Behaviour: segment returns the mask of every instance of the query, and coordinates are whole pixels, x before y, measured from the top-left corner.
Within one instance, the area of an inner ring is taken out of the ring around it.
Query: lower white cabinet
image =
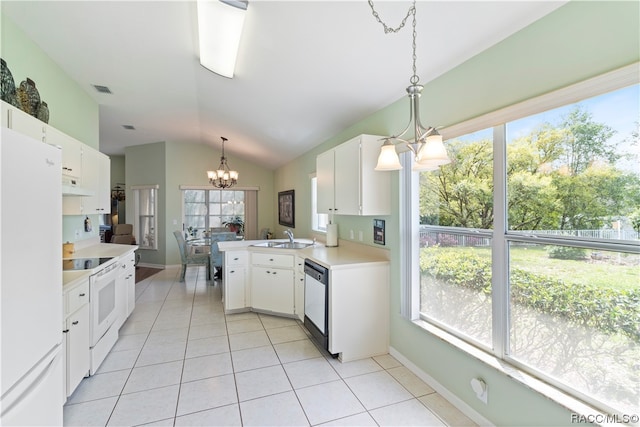
[[[294,314],[294,272],[290,269],[257,266],[253,265],[251,272],[251,290],[252,306],[254,309],[284,314]]]
[[[225,273],[225,287],[226,291],[224,297],[224,307],[226,311],[243,309],[247,307],[246,302],[246,268],[239,266],[230,266]]]
[[[77,311],[69,316],[66,323],[67,337],[66,336],[67,346],[66,360],[67,362],[67,376],[66,380],[67,384],[67,396],[70,396],[84,377],[88,374],[90,367],[90,355],[89,351],[90,345],[90,315],[89,306],[87,303]]]
[[[124,273],[125,286],[126,298],[126,319],[130,316],[133,311],[135,307],[135,252],[131,252],[126,254],[122,257],[122,262]]]
[[[253,309],[258,310],[290,315],[294,315],[295,311],[294,288],[294,269],[295,255],[289,254],[274,253],[274,251],[268,252],[253,252],[251,255],[251,305]]]
[[[70,396],[84,377],[88,375],[90,367],[90,319],[89,296],[89,284],[88,279],[68,289],[65,289],[64,295],[65,319],[64,324],[65,362],[65,381],[66,396]]]
[[[304,321],[304,289],[305,285],[304,283],[305,279],[304,270],[304,258],[296,255],[295,262],[294,285],[295,315],[299,320]]]
[[[224,253],[224,263],[223,272],[224,276],[223,299],[223,305],[226,312],[239,311],[246,311],[250,306],[250,296],[247,285],[247,271],[248,255],[247,251],[229,251]]]

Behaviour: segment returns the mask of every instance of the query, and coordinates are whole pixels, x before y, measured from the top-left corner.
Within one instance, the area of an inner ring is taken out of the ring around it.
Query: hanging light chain
[[[373,16],[376,18],[377,22],[383,26],[385,34],[386,33],[392,32],[396,33],[400,31],[405,25],[407,20],[412,13],[414,16],[414,28],[415,26],[415,0],[412,5],[409,9],[406,15],[403,19],[400,24],[397,28],[392,28],[387,25],[379,16],[378,12],[375,10],[374,5],[372,0],[368,0],[368,3],[372,11]]]
[[[377,22],[383,26],[385,34],[392,32],[393,33],[397,33],[404,27],[409,16],[412,16],[412,66],[413,74],[409,81],[413,85],[417,85],[419,81],[419,77],[417,74],[416,59],[417,61],[416,46],[416,39],[417,35],[416,24],[416,4],[414,0],[406,15],[402,20],[398,27],[394,28],[388,26],[380,17],[377,11],[376,11],[372,0],[368,0],[368,3],[372,11],[373,16],[376,18]]]

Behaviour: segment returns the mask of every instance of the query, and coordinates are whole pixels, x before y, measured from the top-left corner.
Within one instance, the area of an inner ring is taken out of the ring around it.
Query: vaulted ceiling
[[[248,9],[234,79],[222,78],[199,65],[198,56],[196,3],[192,1],[15,1],[2,0],[2,12],[12,20],[99,104],[100,122],[100,150],[107,154],[123,154],[125,146],[167,141],[202,143],[220,148],[220,136],[228,137],[227,152],[268,168],[277,168],[333,136],[350,125],[403,97],[411,75],[411,22],[398,34],[385,34],[366,1],[250,1]],[[418,1],[417,6],[417,29],[418,73],[423,84],[504,39],[564,4],[564,1]],[[411,5],[409,1],[379,1],[374,4],[381,18],[392,26],[398,25]],[[98,93],[92,85],[108,86],[113,94]],[[125,130],[122,125],[133,125],[135,130]]]

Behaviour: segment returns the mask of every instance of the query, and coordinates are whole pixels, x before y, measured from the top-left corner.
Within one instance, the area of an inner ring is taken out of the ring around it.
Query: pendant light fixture
[[[395,147],[396,143],[404,143],[414,155],[415,161],[412,170],[419,171],[435,170],[442,165],[450,163],[442,138],[435,127],[430,126],[426,127],[421,124],[419,109],[419,101],[423,88],[420,84],[416,69],[416,38],[417,34],[416,27],[416,4],[415,0],[400,25],[396,28],[388,27],[380,18],[373,5],[373,0],[368,0],[369,5],[375,18],[384,28],[385,33],[400,31],[404,26],[408,18],[412,15],[413,39],[412,49],[413,53],[413,74],[410,79],[410,85],[406,89],[410,102],[410,113],[409,122],[403,131],[398,134],[384,138],[384,140],[375,170],[380,171],[388,171],[402,169]],[[413,139],[404,136],[413,128]]]
[[[231,187],[237,183],[238,176],[238,172],[234,170],[230,170],[227,163],[227,159],[224,153],[224,144],[228,139],[224,137],[221,137],[222,141],[222,154],[220,159],[220,163],[216,171],[207,171],[209,182],[212,185],[216,188],[225,189]]]

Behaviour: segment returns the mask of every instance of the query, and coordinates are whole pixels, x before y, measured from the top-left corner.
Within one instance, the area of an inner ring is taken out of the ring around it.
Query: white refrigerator
[[[0,426],[29,425],[51,426],[62,425],[63,390],[62,343],[62,210],[61,179],[61,149],[23,135],[2,127],[0,143],[0,380],[1,387],[0,408]]]

